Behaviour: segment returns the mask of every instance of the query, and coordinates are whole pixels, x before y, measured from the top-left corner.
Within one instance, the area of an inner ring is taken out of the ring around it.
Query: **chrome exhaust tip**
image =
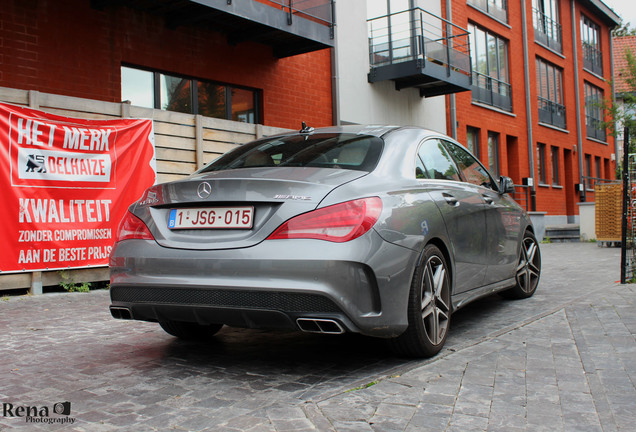
[[[346,332],[341,325],[337,321],[330,319],[302,318],[298,318],[296,322],[299,328],[304,332],[314,333],[331,334],[342,334]]]
[[[131,320],[133,319],[132,312],[129,308],[123,307],[113,306],[109,307],[112,317],[118,319]]]

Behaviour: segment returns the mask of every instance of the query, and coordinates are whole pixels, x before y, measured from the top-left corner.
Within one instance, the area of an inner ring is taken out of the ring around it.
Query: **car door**
[[[479,189],[478,193],[483,201],[486,225],[485,252],[486,261],[488,265],[484,280],[484,285],[495,283],[511,277],[514,273],[515,269],[520,231],[521,210],[508,195],[500,194],[498,184],[478,160],[463,148],[446,140],[444,144],[456,162],[461,174],[465,181],[475,185]]]
[[[455,260],[455,293],[459,293],[473,289],[483,285],[487,266],[486,257],[486,218],[484,210],[484,201],[477,186],[462,180],[455,163],[440,140],[435,138],[426,140],[419,146],[418,155],[422,164],[420,170],[424,170],[424,178],[430,194],[440,211],[446,226]]]

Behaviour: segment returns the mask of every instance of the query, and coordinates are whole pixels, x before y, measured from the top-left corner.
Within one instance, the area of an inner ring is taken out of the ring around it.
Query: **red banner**
[[[118,224],[132,202],[139,199],[145,189],[155,183],[156,177],[153,120],[141,119],[91,120],[68,118],[18,106],[0,104],[0,188],[3,198],[0,204],[0,240],[2,247],[0,254],[0,273],[107,265]]]

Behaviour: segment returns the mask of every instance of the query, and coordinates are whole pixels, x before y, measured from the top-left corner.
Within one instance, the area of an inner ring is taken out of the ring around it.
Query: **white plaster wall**
[[[336,0],[336,39],[337,77],[339,92],[338,103],[341,123],[409,125],[422,126],[439,132],[446,133],[445,97],[441,96],[430,98],[419,97],[419,89],[404,89],[397,92],[393,81],[380,82],[371,84],[367,80],[367,75],[370,69],[369,58],[366,0]],[[420,6],[439,16],[441,7],[439,0],[418,2]]]

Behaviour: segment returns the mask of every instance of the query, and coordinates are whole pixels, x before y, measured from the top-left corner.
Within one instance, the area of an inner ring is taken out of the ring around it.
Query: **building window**
[[[479,159],[479,135],[480,129],[468,126],[467,129],[467,147],[470,152]]]
[[[552,185],[556,186],[560,186],[560,181],[559,158],[559,148],[552,146],[551,149],[552,174]]]
[[[509,83],[508,54],[508,42],[501,38],[473,24],[468,24],[470,43],[473,51],[471,58],[472,62],[473,78],[472,99],[507,111],[512,111],[511,92],[511,87]]]
[[[153,72],[125,67],[121,67],[121,84],[122,100],[128,100],[140,107],[155,108],[154,76]]]
[[[499,133],[488,131],[488,156],[489,169],[496,179],[499,177]]]
[[[538,99],[539,121],[548,124],[564,129],[566,128],[566,111],[563,102],[563,81],[562,70],[556,66],[537,57],[536,62],[536,68],[538,91]]]
[[[483,11],[497,19],[504,22],[508,23],[507,0],[468,0],[467,3]]]
[[[603,76],[602,57],[600,42],[600,27],[595,23],[585,16],[583,14],[581,21],[581,37],[583,52],[583,58],[584,68],[600,76]]]
[[[586,123],[587,137],[594,138],[602,141],[606,141],[606,131],[603,125],[604,119],[603,98],[603,90],[589,83],[585,82],[584,86],[585,96],[585,107]]]
[[[601,158],[597,156],[596,158],[595,156],[595,175],[596,179],[602,179],[601,170]]]
[[[558,0],[532,0],[533,12],[533,21],[535,32],[535,41],[562,54],[562,30],[559,18],[558,7]]]
[[[545,185],[547,184],[546,161],[546,156],[545,151],[546,147],[545,144],[537,143],[537,164],[538,178],[539,184]]]
[[[169,75],[154,71],[150,71],[122,66],[121,71],[121,80],[122,100],[129,100],[134,105],[150,108],[193,114],[199,114],[210,117],[219,118],[249,123],[260,123],[259,108],[260,93],[254,89],[242,88],[220,83]]]
[[[160,109],[185,113],[194,113],[193,108],[193,97],[191,83],[192,80],[163,74],[159,74],[160,88]]]

